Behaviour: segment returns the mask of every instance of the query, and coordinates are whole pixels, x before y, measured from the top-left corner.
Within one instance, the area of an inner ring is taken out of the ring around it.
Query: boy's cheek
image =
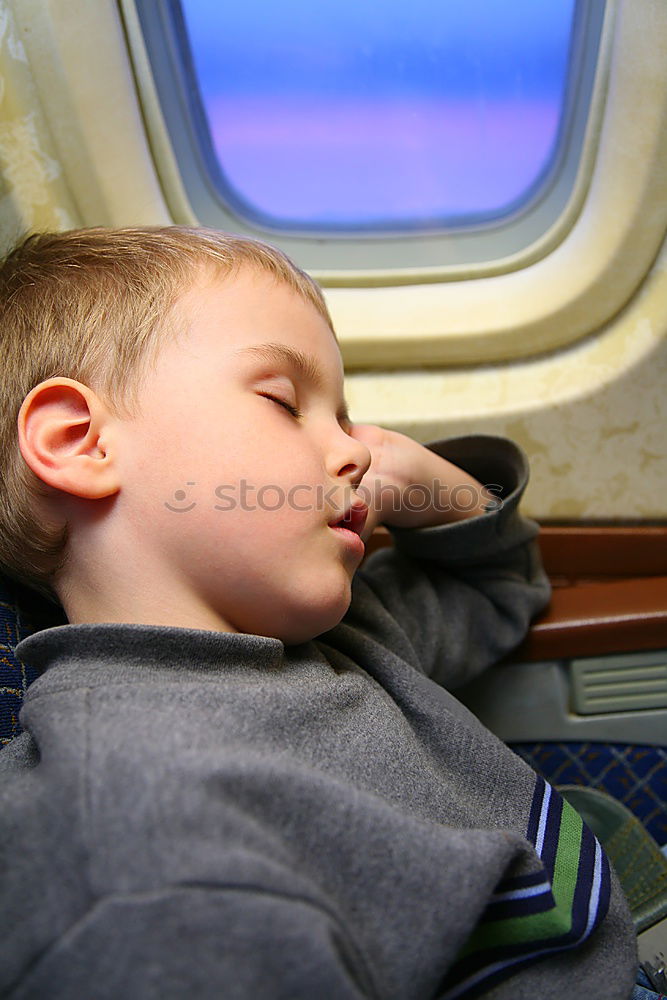
[[[369,512],[365,527],[360,536],[365,543],[368,542],[376,528],[382,523],[377,512],[368,510]]]

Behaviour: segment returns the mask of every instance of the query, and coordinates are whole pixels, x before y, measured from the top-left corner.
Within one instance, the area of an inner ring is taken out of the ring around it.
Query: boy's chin
[[[279,639],[285,645],[295,645],[307,642],[314,639],[338,625],[348,610],[350,602],[350,594],[347,598],[329,606],[316,609],[309,607],[300,611],[296,609],[268,624],[264,621],[264,627],[260,633],[268,637]]]

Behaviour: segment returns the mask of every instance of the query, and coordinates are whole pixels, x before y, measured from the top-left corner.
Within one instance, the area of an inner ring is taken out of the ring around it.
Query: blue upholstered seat
[[[29,634],[44,628],[65,623],[66,619],[61,608],[33,591],[19,585],[0,574],[0,747],[10,741],[20,732],[19,713],[26,689],[37,676],[37,672],[17,658],[15,652],[16,645]]]

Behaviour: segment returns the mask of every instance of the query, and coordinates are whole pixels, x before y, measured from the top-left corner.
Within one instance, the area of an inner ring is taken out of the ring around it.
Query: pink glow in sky
[[[260,213],[297,221],[374,222],[451,217],[474,213],[501,214],[504,208],[521,198],[548,165],[556,138],[560,108],[556,102],[545,99],[517,103],[509,100],[447,101],[418,97],[368,101],[342,98],[327,104],[302,98],[238,96],[210,98],[207,110],[214,147],[227,179],[235,193]]]

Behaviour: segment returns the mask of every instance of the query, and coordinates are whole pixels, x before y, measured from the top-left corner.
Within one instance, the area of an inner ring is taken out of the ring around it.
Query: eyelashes
[[[266,391],[260,391],[258,395],[273,402],[289,413],[293,418],[298,419],[304,416],[303,412],[295,406],[291,404],[281,397]],[[339,425],[344,432],[349,435],[353,424],[347,416],[337,418]]]
[[[269,399],[287,411],[292,416],[295,418],[299,418],[303,416],[302,412],[298,409],[279,397],[273,395],[265,392],[259,394],[264,398]]]

